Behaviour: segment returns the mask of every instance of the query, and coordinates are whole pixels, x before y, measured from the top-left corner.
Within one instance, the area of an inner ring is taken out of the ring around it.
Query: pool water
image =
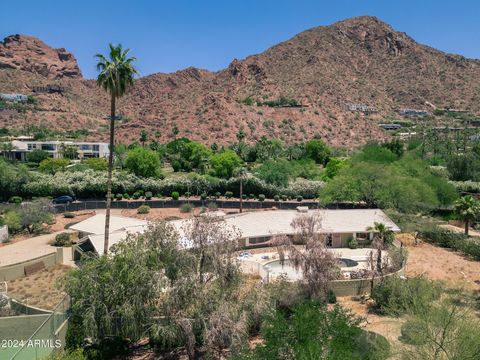
[[[291,280],[299,280],[303,278],[301,270],[296,270],[292,265],[288,259],[284,261],[283,266],[279,260],[273,261],[268,263],[263,266],[273,277],[277,277],[282,275],[286,277]],[[339,258],[340,267],[343,269],[345,268],[357,266],[358,262],[354,260],[345,258]]]

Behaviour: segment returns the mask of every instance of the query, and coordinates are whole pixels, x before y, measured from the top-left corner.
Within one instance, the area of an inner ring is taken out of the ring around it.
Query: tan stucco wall
[[[25,276],[25,266],[32,265],[40,261],[44,262],[46,269],[55,265],[63,263],[63,248],[57,248],[55,252],[35,258],[30,260],[15,264],[7,265],[0,268],[0,281],[9,281],[17,279]]]

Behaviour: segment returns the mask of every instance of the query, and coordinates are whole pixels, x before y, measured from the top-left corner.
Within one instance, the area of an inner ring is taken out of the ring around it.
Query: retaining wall
[[[47,254],[36,258],[24,261],[19,263],[7,265],[0,267],[0,281],[9,281],[17,279],[25,276],[25,267],[43,261],[46,269],[55,265],[63,263],[63,248],[57,248],[56,251],[52,248],[52,253]]]

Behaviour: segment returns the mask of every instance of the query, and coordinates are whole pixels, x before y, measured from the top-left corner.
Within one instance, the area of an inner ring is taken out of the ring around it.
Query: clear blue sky
[[[171,72],[190,66],[216,70],[224,68],[235,58],[241,58],[257,53],[306,29],[359,15],[373,15],[391,24],[395,29],[405,32],[421,43],[449,52],[461,54],[470,58],[480,58],[480,0],[244,0],[172,0],[168,1],[144,0],[131,1],[121,0],[83,0],[79,1],[23,0],[19,1],[4,1],[1,6],[0,37],[18,33],[37,36],[53,47],[64,47],[75,54],[85,78],[96,77],[94,53],[106,51],[108,42],[120,43],[129,48],[138,59],[137,64],[142,75],[158,72]]]

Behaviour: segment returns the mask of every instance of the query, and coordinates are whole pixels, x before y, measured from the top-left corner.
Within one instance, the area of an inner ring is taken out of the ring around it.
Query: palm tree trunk
[[[465,235],[468,236],[469,234],[469,220],[465,220]]]
[[[114,141],[114,136],[115,104],[115,96],[113,93],[111,96],[111,108],[110,131],[109,153],[108,166],[107,189],[106,217],[105,215],[104,253],[104,255],[108,255],[109,235],[110,213],[111,208],[112,190],[112,179],[113,163]]]
[[[240,213],[242,213],[243,209],[243,179],[240,179]]]

